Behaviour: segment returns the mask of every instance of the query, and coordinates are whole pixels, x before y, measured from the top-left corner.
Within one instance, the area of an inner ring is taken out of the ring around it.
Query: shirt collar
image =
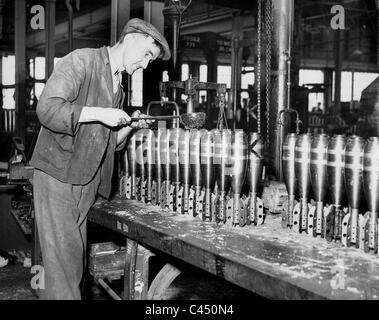
[[[118,67],[116,63],[116,61],[113,56],[109,46],[107,48],[109,59],[110,66],[111,68],[112,76],[116,75],[118,76],[120,81],[119,81],[121,88],[122,86],[122,77],[121,72],[118,71]]]

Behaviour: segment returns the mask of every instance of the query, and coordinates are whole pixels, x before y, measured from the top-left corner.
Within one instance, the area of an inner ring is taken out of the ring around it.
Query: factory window
[[[35,57],[34,59],[30,59],[30,64],[29,62],[30,70],[30,76],[35,79],[34,80],[34,85],[32,90],[32,94],[34,94],[38,100],[39,98],[45,85],[46,80],[45,79],[45,57]],[[54,58],[54,66],[55,66],[57,62],[62,58]]]
[[[2,57],[2,82],[3,90],[2,88],[3,101],[2,105],[3,109],[15,109],[14,91],[15,93],[15,56],[10,55],[6,57]]]
[[[247,90],[249,85],[254,85],[255,81],[254,67],[244,67],[242,70],[244,73],[241,74],[241,105],[243,106],[247,105],[249,98],[249,96]]]
[[[182,64],[181,69],[181,81],[184,81],[188,79],[189,77],[189,65],[187,64]]]
[[[356,102],[360,100],[362,91],[374,80],[379,76],[378,73],[359,72],[355,72],[347,71],[342,71],[341,74],[341,102],[347,102],[356,101]],[[334,101],[335,75],[335,72],[333,72],[332,100]],[[352,89],[352,81],[354,81],[354,85]]]
[[[131,100],[132,106],[142,106],[143,104],[143,69],[138,69],[133,73],[132,77],[131,88],[132,92],[132,96]]]
[[[5,85],[14,85],[15,83],[15,56],[11,55],[10,55],[6,57],[2,57],[2,84]]]
[[[217,83],[223,83],[227,85],[227,89],[231,87],[231,66],[219,65],[217,67]]]
[[[167,70],[164,70],[162,74],[162,81],[165,82],[169,81],[169,77],[168,72]]]
[[[308,69],[299,69],[299,86],[306,86],[310,91],[308,97],[308,111],[312,111],[313,108],[318,107],[325,111],[324,100],[324,92],[320,91],[321,90],[318,84],[324,84],[324,73],[322,70]]]
[[[208,68],[206,64],[201,64],[199,68],[199,81],[202,82],[207,82],[207,74]],[[207,91],[205,90],[200,90],[199,93],[199,101],[200,103],[204,102],[204,104],[207,100]],[[204,97],[204,101],[202,101],[202,97]]]
[[[354,100],[360,100],[362,91],[376,79],[379,75],[379,73],[356,72],[355,72],[354,75]]]
[[[189,77],[189,65],[187,64],[182,64],[181,67],[181,81],[184,81],[188,79]],[[181,98],[182,102],[185,102],[187,99],[187,95],[183,94],[181,94]]]
[[[34,78],[37,80],[44,80],[45,78],[45,58],[43,57],[36,57],[35,60],[35,71]]]
[[[217,83],[222,83],[226,84],[228,89],[230,89],[231,85],[231,66],[219,65],[217,67]],[[226,93],[225,98],[228,103],[229,99],[228,93]]]

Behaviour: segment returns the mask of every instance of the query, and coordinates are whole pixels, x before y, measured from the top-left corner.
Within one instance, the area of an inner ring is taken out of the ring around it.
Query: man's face
[[[137,34],[133,34],[129,37],[126,36],[122,44],[123,46],[122,64],[128,74],[131,75],[138,69],[142,68],[145,69],[150,62],[154,60],[160,55],[160,51],[159,47],[155,44],[154,39],[150,36],[144,36],[146,35],[135,33]]]

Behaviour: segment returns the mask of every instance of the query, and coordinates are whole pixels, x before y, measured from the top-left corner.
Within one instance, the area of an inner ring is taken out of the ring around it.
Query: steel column
[[[123,28],[127,22],[130,18],[130,8],[131,0],[111,0],[111,27],[110,44],[113,45],[117,42]],[[131,76],[127,74],[127,88],[126,97],[127,105],[131,105]]]
[[[15,83],[15,101],[16,109],[15,107],[16,117],[16,135],[22,139],[25,142],[26,135],[25,122],[26,87],[26,9],[25,0],[17,0],[15,3]]]
[[[334,101],[333,114],[335,115],[339,115],[341,111],[341,73],[342,69],[343,49],[342,43],[343,39],[343,31],[340,29],[334,30],[335,34],[334,43],[335,65],[335,70],[334,93]]]
[[[45,56],[45,79],[47,80],[51,74],[53,70],[54,66],[55,46],[55,18],[56,0],[46,0],[45,20],[47,21],[45,35],[46,39]]]
[[[232,126],[234,131],[236,128],[236,121],[237,107],[240,107],[239,98],[240,96],[239,91],[241,87],[241,79],[242,57],[242,48],[239,43],[243,38],[243,32],[242,28],[243,21],[239,11],[238,13],[233,16],[233,24],[232,37],[232,49],[231,56],[232,68],[231,91],[230,90],[231,99],[230,100],[233,107],[233,111]]]
[[[115,44],[117,42],[118,38],[120,35],[123,28],[127,22],[130,18],[130,0],[112,0],[111,3],[111,45]]]
[[[287,57],[289,49],[289,39],[293,37],[292,32],[294,0],[272,0],[273,27],[272,34],[273,39],[272,62],[272,68],[271,81],[272,85],[271,96],[270,119],[269,127],[270,129],[270,146],[269,144],[270,155],[269,162],[272,170],[277,179],[283,180],[281,146],[285,136],[289,129],[289,121],[290,117],[283,117],[283,126],[278,125],[278,116],[280,111],[286,109],[288,96],[287,89],[287,78],[288,74],[287,65]]]

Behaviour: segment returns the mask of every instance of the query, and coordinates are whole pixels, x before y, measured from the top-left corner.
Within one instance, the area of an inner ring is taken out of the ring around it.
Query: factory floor
[[[235,300],[233,299],[244,300],[259,299],[259,297],[250,292],[224,281],[198,269],[190,268],[188,270],[184,270],[180,276],[173,282],[166,292],[163,300],[195,300],[202,299],[206,300],[210,299],[221,300]],[[22,263],[18,262],[14,262],[0,268],[0,300],[36,300],[38,299],[31,289],[30,285],[30,281],[33,275],[30,272],[30,268],[24,267]],[[83,300],[106,300],[111,299],[105,291],[100,287],[94,284],[92,278],[88,275],[83,295]]]

